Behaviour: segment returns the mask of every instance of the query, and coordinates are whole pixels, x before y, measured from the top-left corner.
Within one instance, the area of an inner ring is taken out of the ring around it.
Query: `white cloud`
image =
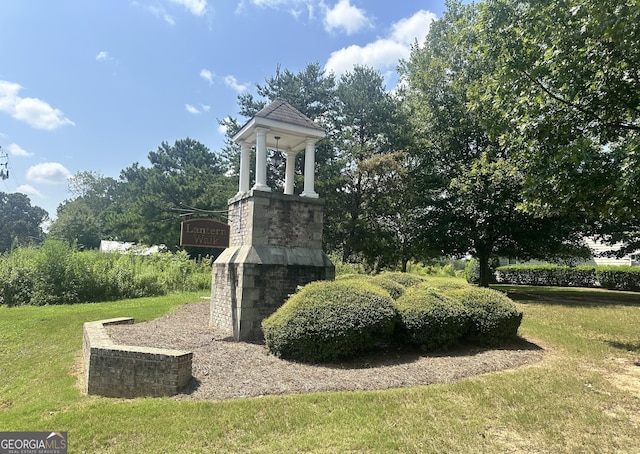
[[[21,147],[17,144],[16,143],[12,143],[7,146],[8,151],[11,155],[15,156],[19,156],[26,157],[33,156],[33,153],[26,150]]]
[[[315,11],[317,0],[241,0],[238,4],[235,11],[237,15],[246,12],[247,4],[248,3],[261,8],[269,8],[286,11],[297,20],[305,10],[307,10],[309,19],[313,19],[315,16]],[[320,0],[320,4],[322,4],[322,0]]]
[[[202,113],[195,107],[189,104],[185,104],[185,108],[187,111],[188,112],[192,114],[198,114]]]
[[[71,176],[71,172],[65,168],[62,164],[53,162],[44,163],[38,164],[29,168],[26,175],[27,179],[34,182],[56,184],[66,183],[68,178]]]
[[[207,69],[202,69],[200,72],[200,77],[209,82],[210,86],[213,82],[213,81],[215,74],[211,71]]]
[[[106,61],[112,59],[107,51],[101,51],[96,55],[95,59],[98,61]]]
[[[17,187],[16,192],[22,193],[29,196],[35,196],[39,198],[44,198],[43,194],[32,186],[27,184],[25,185],[21,185]]]
[[[207,9],[207,0],[169,0],[172,2],[183,6],[191,13],[197,16],[201,16],[205,14]]]
[[[397,64],[401,58],[406,58],[409,54],[409,47],[389,39],[381,39],[363,46],[354,45],[332,52],[325,66],[326,70],[334,72],[337,76],[341,75],[350,70],[356,65],[364,65],[372,67],[382,71]]]
[[[147,5],[141,4],[137,1],[132,1],[132,5],[143,9],[148,11],[157,17],[161,18],[170,25],[175,25],[175,21],[172,16],[169,15],[163,7],[154,5]]]
[[[371,25],[370,21],[365,15],[364,11],[350,4],[350,0],[339,0],[333,8],[326,10],[324,21],[325,29],[329,32],[336,30],[342,30],[348,35],[354,34],[362,29]]]
[[[37,98],[24,98],[18,95],[22,88],[19,84],[7,81],[0,80],[0,111],[7,113],[17,120],[22,121],[37,129],[52,130],[65,125],[76,125],[73,121],[64,116],[63,112],[58,109],[52,107],[48,103]]]
[[[185,104],[185,108],[189,113],[194,114],[201,114],[201,113],[210,111],[211,106],[202,104],[201,103],[200,108],[198,108],[190,104]]]
[[[236,92],[241,93],[245,91],[249,88],[249,84],[243,84],[239,83],[235,77],[231,75],[227,75],[224,79],[225,84]]]
[[[420,10],[411,17],[402,19],[392,25],[392,30],[391,40],[409,45],[413,44],[416,39],[420,45],[423,43],[429,31],[431,23],[436,20],[436,15],[430,11]]]
[[[391,32],[388,37],[379,39],[364,46],[352,45],[331,53],[330,57],[325,65],[325,70],[334,72],[337,77],[352,69],[354,65],[364,65],[372,67],[384,73],[395,67],[401,59],[409,58],[411,44],[417,39],[420,44],[427,35],[432,21],[436,19],[435,14],[422,9],[409,18],[402,19],[392,25]]]

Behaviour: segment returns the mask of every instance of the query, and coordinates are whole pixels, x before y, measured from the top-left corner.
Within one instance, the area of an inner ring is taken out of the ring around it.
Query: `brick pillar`
[[[320,199],[259,191],[237,195],[229,201],[230,245],[215,261],[213,270],[210,324],[216,328],[226,330],[235,340],[258,341],[263,339],[261,321],[276,311],[298,287],[317,280],[332,280],[335,276],[335,268],[322,249],[322,237],[324,201]]]

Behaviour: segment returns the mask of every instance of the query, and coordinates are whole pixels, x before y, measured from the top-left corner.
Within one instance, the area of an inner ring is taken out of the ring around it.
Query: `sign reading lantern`
[[[213,248],[229,248],[229,242],[230,227],[228,224],[209,219],[192,219],[181,222],[180,246],[189,246]]]

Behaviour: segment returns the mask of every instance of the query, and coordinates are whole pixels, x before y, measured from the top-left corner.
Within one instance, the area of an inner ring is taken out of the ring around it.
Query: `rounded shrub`
[[[370,279],[370,282],[381,287],[388,292],[392,299],[396,300],[406,291],[406,287],[396,281],[382,275],[378,275]]]
[[[463,305],[455,300],[439,293],[433,288],[421,286],[409,289],[395,303],[398,314],[398,324],[396,333],[399,340],[404,343],[414,344],[426,349],[440,349],[454,344],[465,334],[467,318]]]
[[[384,272],[375,277],[389,279],[398,283],[407,288],[416,286],[425,281],[424,277],[414,274],[399,272]]]
[[[268,351],[279,357],[300,361],[315,362],[325,362],[350,357],[390,341],[394,331],[396,315],[392,302],[387,292],[379,287],[365,280],[317,281],[307,285],[297,293],[293,295],[273,314],[261,322]]]
[[[459,280],[455,280],[448,278],[444,278],[435,277],[431,278],[427,278],[419,287],[429,287],[438,290],[445,290],[462,289],[469,288],[469,284],[463,281]]]
[[[516,337],[523,315],[511,299],[498,291],[486,288],[470,287],[465,289],[459,289],[443,290],[444,294],[458,301],[463,305],[467,315],[467,331],[465,335],[466,340],[490,346],[496,346]]]

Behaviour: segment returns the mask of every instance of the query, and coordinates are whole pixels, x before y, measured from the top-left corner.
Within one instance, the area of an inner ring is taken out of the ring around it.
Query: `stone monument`
[[[285,101],[277,99],[260,111],[232,138],[241,147],[239,191],[229,202],[229,245],[213,264],[212,290],[210,316],[210,325],[228,332],[237,341],[259,341],[263,339],[261,321],[275,312],[298,287],[317,280],[333,280],[336,269],[322,249],[323,215],[324,202],[314,190],[315,143],[325,136],[324,130]],[[267,184],[266,169],[268,149],[283,151],[286,157],[284,193],[273,192]],[[294,190],[295,162],[297,153],[304,150],[304,189],[298,197]],[[249,187],[251,149],[255,145],[255,185]]]

